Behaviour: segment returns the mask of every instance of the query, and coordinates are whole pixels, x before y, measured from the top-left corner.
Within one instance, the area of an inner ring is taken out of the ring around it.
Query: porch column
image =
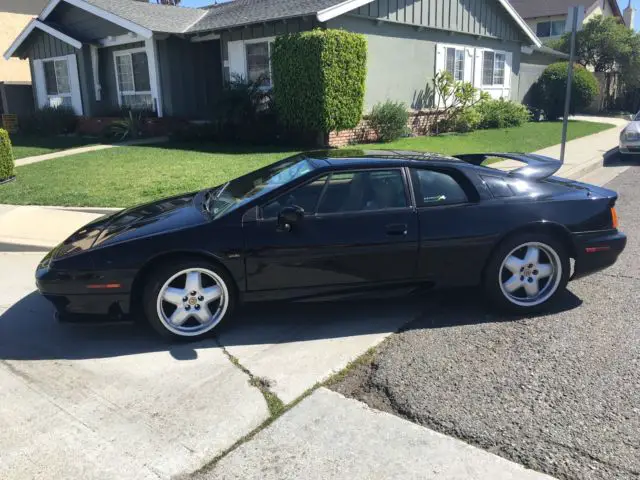
[[[159,64],[158,60],[156,39],[153,37],[145,40],[145,46],[147,54],[152,95],[156,103],[157,113],[158,117],[163,117],[163,113],[162,90],[161,86]]]

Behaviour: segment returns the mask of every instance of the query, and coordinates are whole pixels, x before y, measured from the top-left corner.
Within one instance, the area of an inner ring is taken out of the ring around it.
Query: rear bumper
[[[574,234],[573,238],[576,254],[574,273],[572,279],[580,278],[607,268],[615,263],[618,257],[625,247],[627,240],[626,235],[616,230],[609,230],[609,231]]]

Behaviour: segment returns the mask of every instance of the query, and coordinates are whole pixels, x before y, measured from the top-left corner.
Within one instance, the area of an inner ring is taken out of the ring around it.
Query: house
[[[0,115],[9,113],[20,114],[27,113],[33,109],[32,95],[30,86],[31,82],[29,62],[15,58],[8,59],[0,58]],[[29,22],[33,16],[38,14],[46,4],[46,0],[3,0],[0,4],[0,51],[5,51]]]
[[[160,116],[200,119],[209,117],[225,82],[235,75],[251,80],[271,73],[270,53],[274,39],[279,35],[319,28],[338,28],[364,34],[368,42],[368,70],[365,102],[367,111],[377,102],[389,99],[403,102],[417,109],[427,104],[429,86],[436,72],[447,69],[459,80],[470,81],[493,96],[522,101],[544,66],[564,56],[546,48],[507,0],[237,0],[199,9],[153,4],[130,0],[49,0],[42,12],[27,25],[5,53],[5,58],[17,57],[30,60],[36,100],[38,107],[63,105],[73,108],[78,115],[99,117],[112,115],[123,107],[150,108]]]
[[[580,3],[575,0],[511,0],[512,5],[540,39],[544,40],[560,38],[571,27],[567,23],[569,8]],[[618,18],[631,28],[633,27],[633,10],[630,3],[623,16],[616,0],[587,0],[583,3],[585,7],[583,24],[585,24],[597,15],[613,16]]]

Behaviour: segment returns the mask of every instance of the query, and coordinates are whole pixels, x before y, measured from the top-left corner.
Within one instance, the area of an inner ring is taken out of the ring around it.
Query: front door
[[[418,247],[418,224],[417,215],[409,199],[404,171],[399,168],[334,173],[312,181],[264,206],[262,219],[244,225],[244,232],[247,251],[246,262],[248,291],[330,286],[353,286],[414,279],[417,269]],[[290,231],[277,231],[277,214],[283,207],[293,205],[300,206],[306,211],[303,220],[293,225]]]

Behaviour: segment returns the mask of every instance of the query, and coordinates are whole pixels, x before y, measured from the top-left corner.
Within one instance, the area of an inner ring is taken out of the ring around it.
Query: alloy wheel
[[[179,336],[194,336],[201,335],[211,330],[223,319],[229,304],[229,294],[226,284],[220,276],[211,270],[200,268],[190,268],[178,272],[172,276],[164,283],[157,296],[157,311],[159,318],[167,330]]]
[[[499,282],[502,293],[512,304],[529,307],[540,305],[549,299],[556,292],[562,277],[562,263],[556,251],[548,245],[540,242],[528,242],[515,247],[504,259],[500,268]]]

